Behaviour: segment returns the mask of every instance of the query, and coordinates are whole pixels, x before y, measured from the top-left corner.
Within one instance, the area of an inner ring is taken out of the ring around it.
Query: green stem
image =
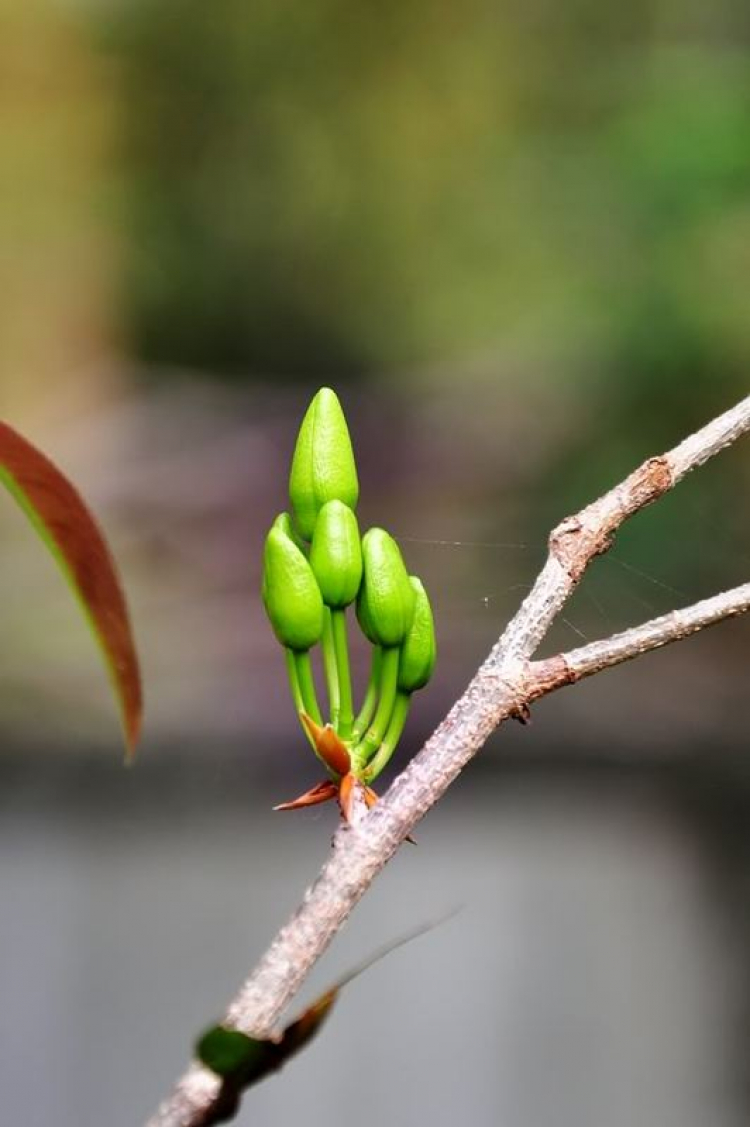
[[[400,691],[396,695],[392,716],[384,738],[378,750],[369,763],[364,774],[364,781],[368,784],[378,776],[388,763],[395,750],[403,730],[411,702],[411,695]]]
[[[340,708],[340,692],[338,666],[335,645],[331,610],[326,606],[324,610],[324,624],[322,642],[324,668],[328,694],[329,708],[331,723],[335,730],[338,732]]]
[[[371,667],[369,679],[364,699],[359,713],[354,723],[352,731],[352,739],[357,743],[372,719],[376,707],[381,664],[382,660],[382,647],[374,646],[372,654]]]
[[[300,712],[307,711],[306,705],[302,695],[298,673],[296,652],[289,648],[285,648],[285,657],[289,682],[294,704],[299,717]],[[300,718],[301,726],[310,745],[316,750],[313,738]]]
[[[380,672],[379,701],[372,723],[356,749],[356,757],[367,762],[379,748],[390,722],[396,698],[400,652],[400,647],[388,647],[383,649]]]
[[[309,651],[294,651],[294,658],[301,696],[305,711],[317,724],[322,725],[321,713],[318,705]]]
[[[346,613],[345,609],[331,609],[331,620],[339,684],[340,704],[339,733],[345,741],[350,737],[354,718],[353,714],[352,691],[348,651]]]

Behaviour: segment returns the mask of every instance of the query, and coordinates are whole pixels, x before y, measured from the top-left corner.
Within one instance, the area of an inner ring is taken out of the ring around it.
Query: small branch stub
[[[550,535],[550,553],[567,573],[572,583],[577,584],[588,566],[594,558],[607,552],[611,548],[617,528],[630,516],[655,501],[671,488],[674,482],[667,455],[649,458],[629,476],[617,489],[585,509],[581,513],[564,519]]]

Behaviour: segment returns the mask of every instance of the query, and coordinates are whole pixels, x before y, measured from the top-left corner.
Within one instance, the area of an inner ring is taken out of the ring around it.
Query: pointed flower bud
[[[267,535],[264,554],[263,599],[268,616],[276,636],[282,645],[298,651],[307,651],[320,640],[323,628],[323,601],[309,562],[290,538],[281,528],[274,526]]]
[[[304,538],[309,541],[312,537],[319,511],[326,502],[337,499],[353,509],[357,504],[359,489],[355,462],[347,424],[338,398],[332,389],[323,387],[317,392],[306,412],[299,433],[293,457],[289,485],[289,493],[297,524]]]
[[[362,554],[358,524],[354,512],[341,501],[331,500],[320,509],[314,531],[310,556],[310,563],[318,583],[325,604],[333,608],[344,608],[354,602],[360,587],[362,575]]]
[[[365,535],[362,542],[363,564],[363,580],[357,603],[357,616],[364,633],[372,643],[386,647],[400,646],[408,634],[413,618],[416,594],[411,584],[398,546],[393,538],[383,529],[372,528]]]
[[[279,529],[287,535],[303,553],[307,553],[307,545],[300,536],[289,513],[285,511],[277,516],[273,523],[273,527]]]
[[[398,690],[409,694],[423,688],[428,682],[432,674],[436,659],[436,647],[433,616],[428,596],[422,583],[416,576],[410,576],[410,582],[415,592],[415,605],[413,622],[404,642],[399,659]]]
[[[369,606],[367,602],[363,597],[362,587],[361,586],[356,603],[356,616],[359,626],[367,640],[374,646],[379,646],[378,638],[370,616]]]

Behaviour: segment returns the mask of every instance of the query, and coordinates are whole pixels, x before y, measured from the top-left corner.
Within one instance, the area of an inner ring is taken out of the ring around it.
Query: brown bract
[[[344,742],[340,738],[331,724],[319,725],[305,712],[300,712],[300,718],[315,744],[317,754],[334,773],[339,776],[344,776],[350,771],[351,765],[349,750]]]

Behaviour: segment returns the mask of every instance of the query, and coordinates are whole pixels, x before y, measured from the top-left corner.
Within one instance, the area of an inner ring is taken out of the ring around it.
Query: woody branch
[[[550,534],[548,557],[530,593],[466,689],[416,757],[395,780],[381,802],[353,825],[340,827],[335,837],[330,857],[289,922],[282,928],[227,1010],[224,1023],[253,1037],[269,1037],[281,1014],[370,884],[415,826],[500,724],[509,718],[524,715],[530,703],[563,686],[691,634],[750,608],[750,583],[590,645],[540,661],[530,660],[593,559],[607,551],[623,522],[672,488],[688,473],[737,440],[750,429],[750,396],[664,454],[650,458],[618,485],[578,513],[563,520]],[[203,1127],[211,1122],[219,1091],[219,1079],[201,1065],[193,1063],[146,1127]]]

